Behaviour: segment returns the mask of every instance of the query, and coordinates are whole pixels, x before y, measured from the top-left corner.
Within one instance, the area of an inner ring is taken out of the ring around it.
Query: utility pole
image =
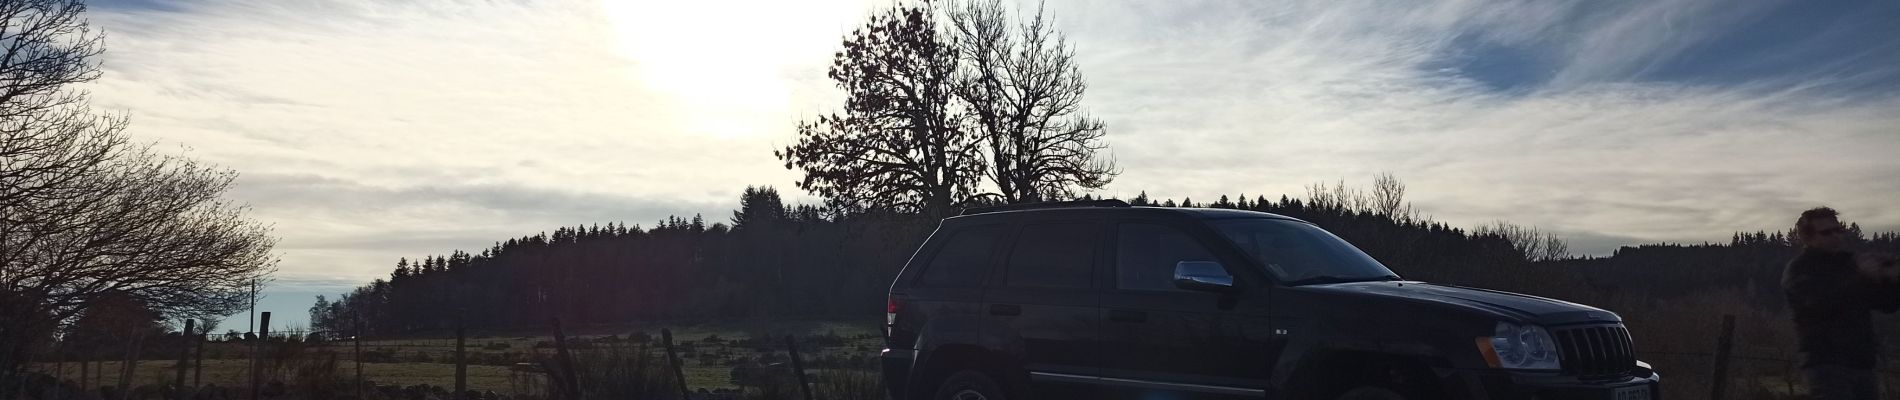
[[[256,278],[253,278],[250,287],[251,291],[250,296],[250,318],[248,322],[247,331],[253,333],[257,332],[256,325],[256,309],[257,295]]]

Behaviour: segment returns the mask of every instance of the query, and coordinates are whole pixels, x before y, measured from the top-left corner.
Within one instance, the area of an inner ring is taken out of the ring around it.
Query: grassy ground
[[[808,364],[826,357],[863,359],[875,355],[882,344],[875,321],[801,320],[771,321],[746,320],[705,323],[658,323],[570,328],[569,340],[591,342],[596,348],[609,346],[601,340],[611,335],[620,340],[613,343],[628,350],[639,346],[623,340],[638,332],[652,337],[646,345],[657,366],[664,365],[660,329],[671,328],[676,343],[681,345],[684,375],[690,387],[712,389],[737,387],[731,380],[733,367],[727,364],[744,359],[771,371],[791,370],[782,337],[789,334],[800,337],[825,336],[843,338],[840,346],[801,348],[801,358]],[[406,337],[366,340],[362,344],[363,351],[394,354],[394,362],[364,362],[363,378],[381,384],[411,385],[424,384],[452,387],[454,372],[454,341],[452,336],[416,335]],[[521,387],[521,381],[537,374],[511,372],[508,366],[481,364],[483,360],[516,362],[554,356],[552,329],[542,330],[507,330],[470,332],[465,349],[471,362],[468,368],[469,389],[509,394]],[[225,386],[243,386],[248,382],[250,343],[210,342],[205,347],[204,383]],[[304,344],[290,364],[315,362],[333,356],[338,360],[336,374],[348,380],[355,373],[352,355],[355,343],[347,341]],[[135,385],[168,382],[173,378],[173,360],[148,360],[137,363]],[[106,387],[117,383],[119,362],[102,362],[103,377],[96,371],[91,379]],[[771,337],[769,350],[736,345],[734,341],[756,337]],[[65,363],[64,379],[77,380],[77,363]],[[289,381],[293,364],[274,371],[276,379]],[[53,363],[39,365],[39,369],[53,374]],[[719,340],[707,341],[715,335]]]
[[[362,365],[365,379],[381,384],[397,384],[402,385],[427,384],[453,388],[454,364],[416,363],[387,364],[367,363]],[[203,370],[202,383],[227,387],[246,387],[249,381],[249,360],[206,360]],[[491,390],[501,393],[511,393],[510,372],[507,367],[471,365],[467,370],[469,388],[473,390]],[[133,385],[156,384],[169,384],[175,377],[174,361],[145,360],[136,362]],[[91,386],[116,386],[122,362],[112,361],[96,364],[104,371],[96,371],[88,377]],[[77,363],[66,363],[62,379],[75,381],[80,378]],[[341,362],[336,373],[346,378],[354,375],[354,364]],[[41,371],[50,374],[54,373],[54,364],[40,364]],[[192,382],[192,371],[187,371],[186,383]],[[281,375],[280,380],[289,378]]]

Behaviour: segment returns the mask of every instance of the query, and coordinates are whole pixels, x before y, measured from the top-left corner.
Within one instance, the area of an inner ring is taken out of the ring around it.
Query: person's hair
[[[1838,220],[1839,213],[1835,210],[1831,208],[1823,206],[1804,211],[1797,220],[1795,226],[1795,230],[1800,239],[1805,239],[1812,236],[1814,232],[1812,226],[1814,221],[1826,219],[1827,220]]]

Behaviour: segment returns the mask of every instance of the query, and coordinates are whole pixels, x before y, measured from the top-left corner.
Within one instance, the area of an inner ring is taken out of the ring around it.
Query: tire
[[[1338,397],[1337,400],[1410,400],[1410,398],[1396,391],[1384,387],[1376,386],[1362,386],[1347,391]]]
[[[937,400],[1007,400],[1007,396],[997,382],[984,373],[971,370],[963,370],[950,375],[936,391],[930,399]]]

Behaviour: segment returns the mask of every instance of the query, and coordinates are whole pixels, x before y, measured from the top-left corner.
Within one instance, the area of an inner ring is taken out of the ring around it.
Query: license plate
[[[1611,394],[1610,400],[1651,400],[1651,388],[1646,385],[1643,386],[1634,386],[1614,389]]]

